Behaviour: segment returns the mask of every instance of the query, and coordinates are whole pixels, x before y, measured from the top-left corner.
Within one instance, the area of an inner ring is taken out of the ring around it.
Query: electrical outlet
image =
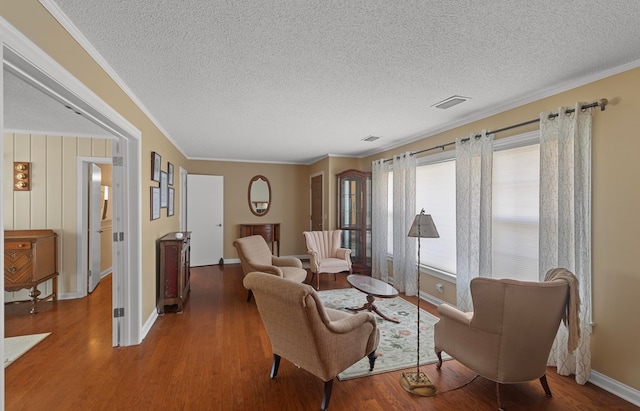
[[[437,283],[435,286],[437,292],[442,293],[443,293],[443,284],[441,283]]]

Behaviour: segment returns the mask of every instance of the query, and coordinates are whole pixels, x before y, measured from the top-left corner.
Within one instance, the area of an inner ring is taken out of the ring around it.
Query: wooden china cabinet
[[[338,182],[338,228],[342,230],[342,246],[352,250],[351,256],[353,272],[365,275],[371,275],[371,172],[350,169],[337,174]]]

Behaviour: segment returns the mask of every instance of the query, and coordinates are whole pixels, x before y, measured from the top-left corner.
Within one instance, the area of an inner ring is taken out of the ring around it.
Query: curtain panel
[[[591,371],[590,336],[591,332],[591,139],[591,109],[582,110],[582,103],[577,103],[573,113],[567,113],[567,107],[561,107],[556,117],[549,119],[549,113],[542,113],[540,119],[540,188],[539,273],[541,282],[547,271],[557,267],[565,268],[574,273],[579,280],[580,308],[580,336],[578,347],[573,353],[569,353],[567,348],[568,330],[562,323],[550,354],[549,365],[557,366],[557,372],[561,375],[575,374],[576,381],[580,384],[586,383]]]
[[[372,161],[372,266],[372,276],[385,282],[389,282],[389,277],[387,259],[388,252],[387,248],[388,230],[388,180],[390,167],[384,159]]]
[[[480,137],[476,138],[474,132],[468,139],[456,138],[456,223],[457,305],[460,310],[467,312],[474,311],[470,292],[470,283],[472,278],[480,276],[491,277],[491,253],[492,185],[493,135],[488,135],[484,129]]]
[[[417,271],[416,258],[417,248],[416,239],[408,237],[408,233],[416,214],[415,207],[416,157],[408,152],[394,157],[392,166],[393,172],[393,269],[394,287],[408,296],[417,296]]]

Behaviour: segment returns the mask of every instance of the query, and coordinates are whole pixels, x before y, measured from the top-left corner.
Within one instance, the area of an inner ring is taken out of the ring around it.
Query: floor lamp
[[[436,392],[436,387],[429,379],[425,373],[420,371],[420,275],[420,238],[439,238],[438,232],[430,214],[425,214],[423,208],[420,213],[416,216],[407,237],[418,237],[417,262],[417,287],[418,291],[417,308],[418,312],[417,317],[417,366],[415,372],[402,372],[401,384],[404,389],[413,394],[424,396],[433,396]]]

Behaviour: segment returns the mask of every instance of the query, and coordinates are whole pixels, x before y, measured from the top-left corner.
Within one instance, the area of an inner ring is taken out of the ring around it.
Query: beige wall
[[[76,292],[77,239],[80,234],[77,231],[77,157],[111,157],[111,142],[107,139],[97,139],[23,134],[5,133],[3,140],[3,215],[5,230],[41,229],[51,229],[58,233],[58,268],[60,273],[58,284],[60,294]],[[13,161],[31,162],[31,191],[13,191]],[[28,298],[28,290],[5,293],[6,301],[22,300]],[[51,292],[49,281],[40,289],[45,296]]]
[[[640,375],[637,371],[640,355],[636,347],[640,338],[640,329],[636,325],[640,310],[636,302],[640,288],[640,275],[635,258],[637,243],[636,232],[640,230],[640,192],[635,181],[640,174],[640,162],[636,158],[640,148],[637,131],[640,127],[640,68],[600,81],[519,107],[391,151],[360,160],[346,159],[351,165],[344,168],[370,168],[371,160],[409,150],[413,151],[448,142],[484,128],[491,130],[537,117],[539,112],[554,109],[562,105],[573,105],[577,100],[590,102],[606,96],[612,103],[606,111],[594,113],[593,140],[593,318],[596,323],[592,340],[592,369],[636,389],[640,389]],[[330,226],[335,226],[335,173],[342,171],[342,159],[330,158],[322,160],[320,166],[286,166],[236,163],[187,161],[171,143],[50,16],[36,0],[8,0],[0,3],[0,14],[83,82],[142,132],[142,180],[143,192],[152,185],[148,163],[151,151],[161,152],[165,171],[167,160],[173,162],[176,172],[181,165],[193,173],[225,175],[225,215],[225,256],[235,255],[228,241],[237,234],[237,225],[244,222],[279,221],[284,224],[282,254],[298,254],[302,252],[299,235],[308,225],[309,200],[308,185],[309,176],[319,170],[325,171],[326,197],[325,205],[330,214]],[[149,221],[149,195],[142,192],[142,285],[143,291],[142,318],[146,319],[155,306],[155,240],[167,232],[179,229],[177,203],[175,216],[168,218],[164,212],[161,220]],[[250,178],[256,174],[263,174],[270,179],[274,193],[274,208],[264,217],[255,217],[249,211],[246,201],[246,192]],[[176,199],[180,188],[176,186]]]
[[[192,160],[187,163],[187,169],[190,174],[218,175],[223,176],[224,192],[224,247],[223,254],[226,259],[237,258],[237,253],[231,242],[239,237],[239,224],[274,223],[281,223],[281,255],[306,255],[302,233],[309,224],[309,175],[307,166],[274,164]],[[255,216],[250,210],[248,202],[249,181],[256,175],[264,175],[269,181],[271,189],[272,203],[267,214],[263,216]]]
[[[141,314],[143,323],[154,312],[156,303],[156,240],[167,233],[179,229],[179,203],[177,202],[174,216],[166,217],[166,209],[162,209],[161,218],[151,222],[149,214],[150,206],[149,187],[159,185],[150,179],[151,151],[159,152],[162,156],[162,169],[166,171],[168,161],[173,163],[175,172],[185,165],[186,159],[181,153],[162,133],[143,112],[111,79],[79,45],[58,23],[37,0],[9,0],[0,2],[0,15],[20,31],[95,93],[141,132],[142,191],[141,195],[142,215],[141,223],[142,229],[142,268],[141,277],[142,291]],[[179,180],[175,182],[176,198],[180,196]]]
[[[640,352],[637,348],[640,337],[640,328],[636,326],[640,312],[637,302],[640,291],[640,272],[637,261],[637,233],[640,229],[640,191],[637,180],[640,175],[640,162],[637,158],[640,148],[638,133],[640,124],[640,69],[634,69],[575,89],[558,94],[396,149],[367,158],[363,164],[370,164],[373,159],[387,158],[398,152],[414,151],[453,141],[458,137],[485,129],[492,130],[536,118],[540,112],[552,111],[561,106],[573,106],[576,101],[591,102],[604,97],[609,99],[610,103],[605,112],[593,111],[592,170],[592,267],[593,289],[593,319],[595,325],[591,341],[593,369],[635,389],[640,389],[640,373],[636,372],[640,360]],[[444,300],[455,303],[455,286],[445,283]],[[424,277],[423,288],[426,292],[433,293],[437,279]],[[501,138],[533,129],[536,126],[514,130],[497,136]]]

